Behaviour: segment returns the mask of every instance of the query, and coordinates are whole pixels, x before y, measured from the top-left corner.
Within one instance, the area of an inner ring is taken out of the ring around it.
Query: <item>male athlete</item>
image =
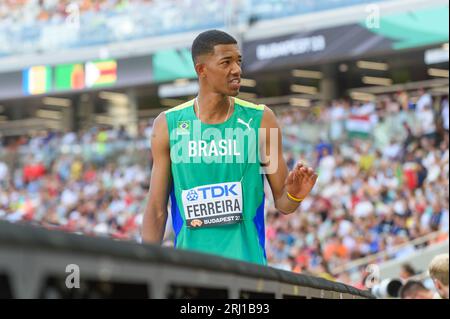
[[[264,174],[267,178],[277,209],[286,215],[295,211],[303,199],[309,194],[318,177],[313,170],[298,163],[290,173],[282,154],[282,135],[274,113],[267,106],[254,104],[236,98],[240,88],[242,58],[236,40],[227,33],[215,29],[199,34],[192,44],[192,56],[199,83],[199,90],[197,98],[161,113],[154,122],[151,144],[152,155],[154,159],[148,200],[143,222],[142,237],[144,242],[160,244],[163,238],[167,216],[167,204],[170,196],[172,220],[175,237],[175,248],[193,250],[264,265],[266,265],[264,218]],[[275,151],[265,152],[275,147]]]

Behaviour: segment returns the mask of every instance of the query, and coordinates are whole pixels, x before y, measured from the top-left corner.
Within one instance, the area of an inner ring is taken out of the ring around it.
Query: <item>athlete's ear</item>
[[[199,79],[203,77],[204,79],[205,75],[205,63],[198,61],[195,65],[195,69]]]

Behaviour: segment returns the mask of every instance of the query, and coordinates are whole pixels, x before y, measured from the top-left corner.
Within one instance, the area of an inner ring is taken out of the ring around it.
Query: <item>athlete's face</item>
[[[242,57],[236,44],[229,44],[227,45],[216,45],[214,48],[214,53],[203,56],[203,63],[197,64],[197,71],[200,77],[206,80],[205,82],[212,91],[229,96],[237,96],[240,88],[241,74],[241,67]]]

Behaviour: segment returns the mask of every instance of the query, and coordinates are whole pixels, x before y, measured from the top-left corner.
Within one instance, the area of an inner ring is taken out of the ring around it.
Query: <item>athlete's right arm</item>
[[[153,158],[153,164],[151,176],[150,186],[148,194],[148,200],[144,214],[142,230],[142,238],[143,242],[157,244],[161,244],[164,234],[167,217],[167,206],[171,183],[171,170],[170,149],[168,129],[165,114],[161,113],[154,121],[151,140],[151,150]]]

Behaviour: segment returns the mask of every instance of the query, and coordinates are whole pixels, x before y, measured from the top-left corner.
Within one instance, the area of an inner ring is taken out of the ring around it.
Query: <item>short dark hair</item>
[[[227,44],[237,44],[236,39],[227,33],[219,30],[209,30],[201,33],[197,36],[193,42],[191,49],[192,58],[195,65],[197,59],[200,55],[209,54],[214,52],[214,48],[216,45]]]
[[[412,265],[408,263],[403,263],[401,267],[410,275],[413,276],[417,273],[416,272]]]
[[[402,286],[399,292],[399,293],[400,298],[404,299],[406,296],[412,293],[415,294],[419,291],[428,291],[428,290],[424,285],[422,282],[414,280],[409,280]]]

